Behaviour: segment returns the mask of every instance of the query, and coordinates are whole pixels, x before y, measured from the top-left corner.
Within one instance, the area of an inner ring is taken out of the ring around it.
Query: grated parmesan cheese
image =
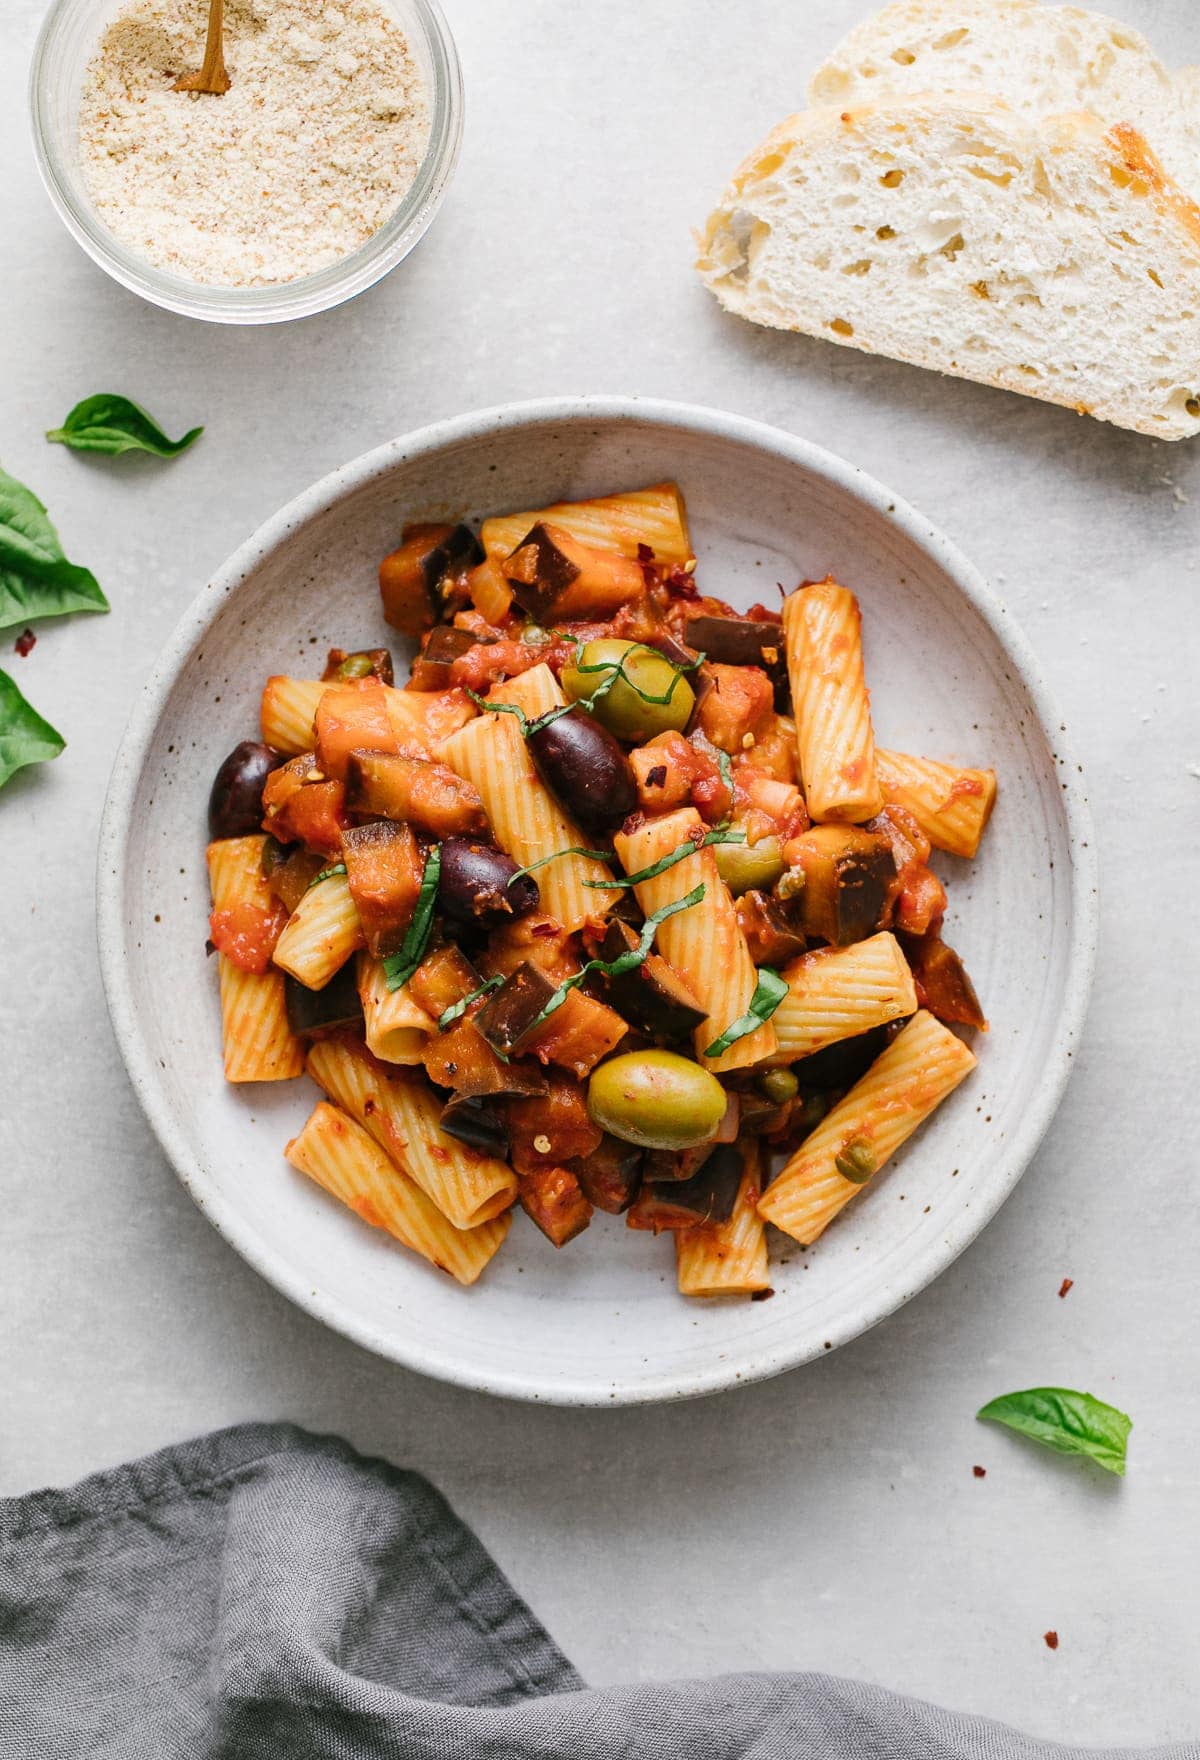
[[[105,30],[87,70],[82,91],[79,136],[84,179],[99,216],[125,246],[158,267],[201,283],[250,287],[290,282],[332,264],[364,244],[395,210],[417,174],[431,131],[425,87],[398,22],[380,0],[342,0],[336,8],[322,0],[226,0],[225,57],[232,84],[223,96],[171,91],[174,78],[202,62],[207,10],[203,0],[128,0]]]

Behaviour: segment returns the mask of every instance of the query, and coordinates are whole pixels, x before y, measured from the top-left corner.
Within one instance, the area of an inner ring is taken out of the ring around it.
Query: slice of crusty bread
[[[1140,135],[1123,123],[1108,131],[1089,114],[1031,121],[986,96],[917,95],[851,110],[820,108],[786,120],[743,164],[708,223],[697,270],[727,309],[759,323],[809,334],[1066,405],[1143,433],[1176,440],[1200,431],[1200,210],[1166,177]]]
[[[1193,195],[1200,198],[1200,110],[1190,68],[1175,82],[1142,35],[1099,12],[1037,0],[897,0],[852,29],[809,82],[809,103],[849,107],[929,90],[987,92],[1026,114],[1038,117],[1088,110],[1108,125],[1127,121],[1143,134],[1169,174]]]

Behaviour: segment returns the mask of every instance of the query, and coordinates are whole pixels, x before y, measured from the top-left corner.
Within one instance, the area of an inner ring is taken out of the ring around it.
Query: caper
[[[641,743],[667,731],[683,731],[691,716],[696,696],[684,673],[654,649],[628,641],[606,638],[587,642],[575,659],[562,669],[561,682],[565,694],[574,701],[588,698],[613,680],[594,703],[592,713],[617,737],[629,743]]]
[[[338,664],[336,678],[353,680],[369,677],[374,673],[374,665],[371,655],[365,651],[349,654]]]
[[[720,843],[713,846],[718,870],[730,891],[736,897],[754,889],[766,891],[773,887],[783,873],[785,866],[779,838],[767,835],[754,843]]]
[[[844,1179],[856,1185],[865,1184],[877,1170],[878,1162],[872,1146],[863,1139],[855,1139],[845,1145],[835,1158],[835,1166]]]
[[[588,1084],[587,1106],[592,1122],[622,1140],[652,1149],[679,1150],[711,1141],[725,1115],[727,1096],[717,1078],[686,1057],[660,1049],[625,1053],[597,1066]]]
[[[797,1095],[799,1086],[796,1076],[790,1068],[781,1067],[768,1070],[759,1079],[758,1085],[764,1096],[777,1106],[783,1106]]]

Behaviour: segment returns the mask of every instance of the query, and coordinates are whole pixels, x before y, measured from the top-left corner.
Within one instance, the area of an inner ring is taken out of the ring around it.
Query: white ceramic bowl
[[[774,1374],[853,1338],[899,1306],[943,1270],[994,1214],[1030,1159],[1061,1094],[1089,992],[1096,914],[1092,842],[1078,773],[1028,647],[972,566],[928,523],[868,477],[809,443],[737,417],[683,406],[598,398],[527,404],[464,417],[389,443],[326,478],[265,524],[200,594],[167,646],[135,711],[114,771],[101,837],[98,892],[101,960],[114,1027],[135,1088],[164,1150],[210,1221],[254,1267],[304,1309],[376,1352],[446,1380],[511,1396],[583,1405],[689,1396]],[[687,1303],[674,1292],[672,1241],[635,1234],[607,1215],[558,1253],[522,1217],[479,1286],[464,1292],[338,1207],[286,1165],[280,1152],[315,1100],[307,1082],[236,1091],[222,1083],[215,969],[206,960],[205,800],[216,764],[236,741],[257,732],[260,685],[269,672],[311,673],[329,644],[355,648],[393,640],[380,619],[375,567],[410,517],[475,515],[670,478],[685,489],[703,587],[740,605],[831,570],[861,595],[876,725],[886,744],[997,768],[1000,800],[977,864],[943,863],[952,890],[948,937],[964,954],[992,1020],[976,1073],[810,1252],[784,1251],[771,1302]]]

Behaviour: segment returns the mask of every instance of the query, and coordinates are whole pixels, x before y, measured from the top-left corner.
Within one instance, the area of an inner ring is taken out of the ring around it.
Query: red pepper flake
[[[1074,1280],[1065,1276],[1058,1291],[1058,1295],[1060,1299],[1065,1298],[1073,1286]]]
[[[646,778],[646,788],[657,788],[665,785],[667,774],[667,765],[655,765],[648,771]]]
[[[986,1469],[982,1466],[977,1464],[972,1467],[973,1474],[976,1479],[983,1479],[986,1475]]]
[[[552,921],[544,921],[533,924],[530,931],[532,938],[554,938],[560,933],[559,925]]]
[[[640,563],[645,564],[652,563],[655,559],[655,553],[653,548],[640,541],[637,546],[637,559]]]
[[[1044,1633],[1044,1641],[1047,1647],[1052,1651],[1056,1651],[1059,1646],[1059,1639],[1057,1631],[1053,1630],[1049,1630]]]
[[[693,576],[676,565],[666,577],[663,584],[670,600],[696,601],[700,596],[698,587]]]
[[[35,646],[37,638],[35,632],[27,626],[14,641],[14,650],[17,655],[24,657],[28,655]]]

